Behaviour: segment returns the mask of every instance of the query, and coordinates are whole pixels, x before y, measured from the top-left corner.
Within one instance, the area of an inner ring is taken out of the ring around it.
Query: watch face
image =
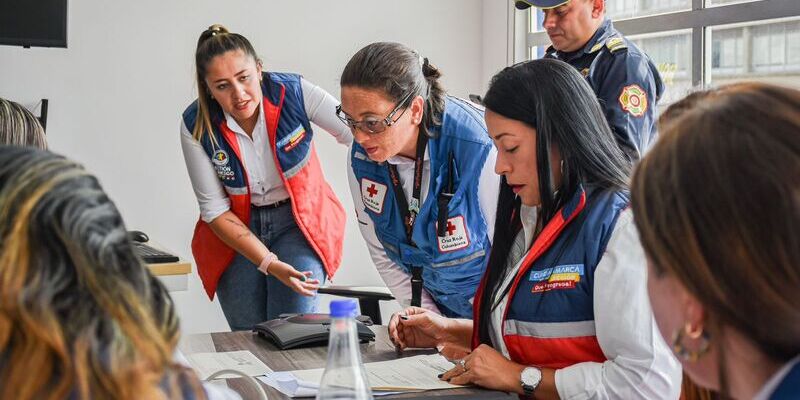
[[[521,378],[522,382],[526,385],[533,386],[538,386],[539,382],[541,381],[542,375],[540,370],[532,367],[528,367],[523,370],[521,374]]]

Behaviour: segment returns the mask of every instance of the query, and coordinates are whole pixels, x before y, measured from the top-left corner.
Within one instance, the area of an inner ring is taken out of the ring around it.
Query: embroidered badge
[[[212,157],[212,161],[214,165],[220,166],[228,164],[229,160],[229,158],[227,152],[221,149],[217,149],[219,150],[216,150]]]
[[[283,139],[278,143],[278,147],[282,147],[285,152],[289,152],[300,144],[306,135],[306,131],[304,126],[300,124],[293,132]]]
[[[387,186],[362,177],[361,186],[361,191],[363,203],[366,208],[378,214],[382,213],[385,198],[387,190]]]
[[[469,234],[466,228],[466,223],[463,216],[456,216],[447,220],[447,226],[445,230],[445,236],[441,237],[437,237],[439,251],[445,253],[467,248],[470,244]]]
[[[648,105],[646,92],[636,84],[624,87],[620,95],[619,102],[623,110],[624,110],[636,117],[642,116],[647,111]]]
[[[580,71],[583,77],[587,77],[588,76],[590,71],[589,68],[585,68]]]
[[[581,280],[585,272],[584,264],[570,264],[568,265],[562,265],[531,272],[529,280],[535,282],[532,289],[532,293],[540,293],[554,290],[573,289]]]

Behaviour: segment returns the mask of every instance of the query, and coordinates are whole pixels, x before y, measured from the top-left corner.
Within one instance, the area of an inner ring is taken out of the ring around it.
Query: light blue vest
[[[452,317],[471,318],[472,308],[470,301],[474,296],[484,270],[490,245],[485,218],[482,214],[478,198],[478,184],[480,175],[492,145],[483,118],[483,111],[463,100],[447,96],[441,126],[430,130],[433,137],[428,141],[431,174],[428,193],[415,222],[412,237],[417,247],[407,244],[403,214],[399,209],[386,163],[377,163],[370,160],[361,146],[354,143],[351,154],[353,172],[359,182],[365,210],[373,221],[376,233],[390,259],[410,273],[410,266],[422,266],[424,287],[445,316]],[[454,195],[449,203],[445,236],[437,237],[437,225],[439,210],[437,199],[448,183],[449,170],[448,157],[452,152],[455,163],[453,178]]]

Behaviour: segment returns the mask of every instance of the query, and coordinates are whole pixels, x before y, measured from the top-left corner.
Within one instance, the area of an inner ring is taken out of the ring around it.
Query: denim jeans
[[[273,276],[262,274],[252,262],[237,254],[218,282],[217,293],[224,314],[232,330],[250,330],[255,324],[278,317],[281,313],[305,313],[314,312],[317,307],[317,296],[307,297],[296,293]],[[279,259],[291,265],[300,271],[313,271],[311,278],[319,279],[322,284],[325,280],[325,273],[321,260],[313,250],[295,222],[290,203],[275,208],[263,207],[251,207],[250,229]]]

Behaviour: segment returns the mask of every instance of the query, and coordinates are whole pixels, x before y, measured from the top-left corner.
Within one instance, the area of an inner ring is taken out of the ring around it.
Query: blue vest
[[[587,361],[601,362],[606,359],[595,336],[593,291],[595,270],[603,255],[620,213],[629,206],[629,198],[627,192],[605,190],[590,186],[580,190],[543,229],[532,246],[509,292],[510,301],[506,309],[504,319],[504,339],[513,360],[527,364],[559,369],[576,363]]]
[[[771,395],[769,400],[791,400],[800,398],[800,361],[791,368],[789,372],[784,378],[779,385]]]
[[[481,279],[490,245],[486,222],[480,207],[477,193],[480,174],[492,146],[483,118],[483,111],[458,98],[447,96],[441,126],[430,130],[432,137],[428,142],[431,175],[428,192],[415,222],[412,237],[417,247],[408,244],[402,214],[398,206],[386,163],[377,163],[370,160],[361,146],[356,143],[352,145],[351,159],[353,171],[360,185],[366,211],[373,221],[376,234],[390,259],[410,274],[409,266],[422,266],[424,287],[445,316],[452,317],[470,318],[472,314],[471,300]],[[437,197],[447,185],[449,168],[448,159],[450,152],[454,155],[455,167],[453,185],[455,194],[449,203],[445,236],[437,237],[438,206]]]

